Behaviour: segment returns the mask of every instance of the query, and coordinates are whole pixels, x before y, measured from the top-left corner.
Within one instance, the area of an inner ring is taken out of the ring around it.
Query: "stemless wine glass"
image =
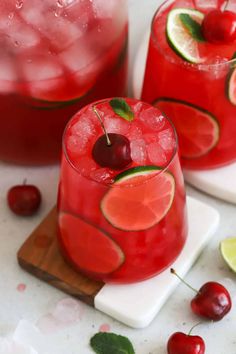
[[[0,40],[1,44],[0,63],[0,112],[1,116],[0,131],[0,159],[14,163],[27,164],[47,164],[58,161],[60,156],[62,133],[67,122],[78,109],[90,102],[111,95],[124,95],[126,90],[127,52],[127,0],[121,0],[29,0],[2,0],[0,4]]]
[[[137,100],[116,98],[96,102],[83,108],[69,121],[63,136],[63,149],[58,200],[58,222],[59,228],[58,239],[64,257],[76,269],[90,277],[107,282],[122,283],[136,282],[154,276],[168,267],[179,255],[184,245],[187,235],[187,224],[184,183],[177,150],[177,143],[175,130],[171,122],[157,109],[146,103]],[[100,145],[101,141],[106,141],[106,133],[111,141],[111,145],[106,144]]]
[[[168,0],[160,6],[153,18],[147,63],[142,95],[142,99],[152,103],[157,106],[173,121],[179,137],[182,162],[184,167],[194,169],[203,169],[216,168],[230,163],[236,160],[236,127],[235,123],[236,109],[236,92],[235,88],[236,76],[234,55],[235,51],[235,42],[229,43],[210,43],[204,39],[201,27],[202,22],[206,14],[213,9],[223,9],[227,2],[222,1],[191,0]],[[184,21],[183,14],[197,23],[202,37],[197,40],[193,38],[181,21]],[[169,25],[167,30],[167,21]]]

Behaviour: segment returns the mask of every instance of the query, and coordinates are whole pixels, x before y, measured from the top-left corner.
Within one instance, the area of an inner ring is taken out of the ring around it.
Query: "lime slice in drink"
[[[231,237],[233,238],[227,238],[221,241],[220,246],[220,250],[223,258],[229,267],[235,272],[236,272],[236,237]]]
[[[157,166],[141,166],[129,169],[117,176],[115,183],[105,195],[101,203],[101,209],[106,219],[116,228],[127,231],[133,231],[144,230],[150,228],[162,220],[169,210],[173,201],[175,190],[175,180],[171,173],[165,171],[161,171]]]
[[[205,155],[215,147],[219,139],[220,133],[220,128],[217,119],[209,112],[197,106],[188,103],[184,101],[177,100],[166,98],[161,98],[155,101],[154,105],[160,109],[164,114],[172,120],[176,128],[179,139],[181,157],[190,159],[197,158]]]
[[[166,31],[168,40],[173,49],[177,52],[176,53],[189,62],[194,63],[200,63],[204,62],[205,58],[201,56],[199,50],[203,40],[200,27],[204,17],[204,14],[196,10],[192,9],[177,8],[170,11],[168,15],[167,22],[167,27]]]
[[[69,258],[76,267],[89,273],[102,274],[110,274],[121,266],[124,261],[125,257],[123,252],[117,243],[101,230],[100,230],[76,216],[66,213],[61,213],[59,217],[60,235],[62,243],[66,252],[69,256]]]

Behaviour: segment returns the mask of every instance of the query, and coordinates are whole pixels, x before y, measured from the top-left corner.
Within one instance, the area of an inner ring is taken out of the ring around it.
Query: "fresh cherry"
[[[207,282],[201,287],[195,297],[192,299],[191,304],[192,311],[199,316],[211,319],[214,321],[218,321],[222,319],[230,310],[232,305],[230,295],[226,288],[222,285],[216,282]]]
[[[124,168],[128,166],[132,161],[131,156],[130,143],[128,139],[124,136],[120,134],[110,133],[108,135],[109,139],[109,143],[107,140],[107,135],[105,134],[99,137],[95,143],[92,150],[92,154],[93,158],[100,166],[104,167],[108,167],[112,169],[119,170]]]
[[[204,38],[208,41],[212,43],[220,43],[225,44],[233,42],[236,38],[236,14],[230,11],[213,10],[206,14],[202,23],[202,31]]]
[[[176,333],[172,334],[168,341],[167,346],[168,354],[204,354],[205,352],[205,344],[203,339],[199,336],[197,336],[180,332],[174,332]]]
[[[30,216],[34,214],[38,209],[40,205],[41,201],[41,194],[39,190],[36,186],[32,185],[29,185],[23,184],[21,185],[17,185],[10,188],[7,194],[7,198],[8,204],[11,210],[16,214],[22,216]]]
[[[185,282],[175,271],[174,269],[171,269],[171,273],[175,274],[178,278],[194,291],[196,292],[196,296],[192,299],[191,304],[191,308],[194,313],[202,317],[216,321],[220,320],[230,311],[232,304],[230,295],[226,288],[222,285],[216,282],[208,282],[203,285],[198,291]]]

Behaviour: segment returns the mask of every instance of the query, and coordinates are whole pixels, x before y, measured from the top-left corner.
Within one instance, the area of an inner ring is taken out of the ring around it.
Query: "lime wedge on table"
[[[227,238],[221,241],[220,246],[220,250],[223,258],[230,268],[235,272],[236,272],[236,237],[231,237],[233,238]]]
[[[162,220],[169,210],[173,201],[175,190],[175,180],[171,173],[165,171],[161,171],[157,166],[141,166],[129,169],[118,175],[114,184],[105,195],[101,203],[101,209],[106,219],[116,228],[127,231],[133,231],[144,230],[150,228]]]
[[[189,62],[194,63],[201,63],[206,59],[200,56],[199,48],[202,44],[201,42],[202,40],[200,30],[200,26],[204,18],[204,14],[194,9],[189,9],[177,8],[170,11],[168,15],[167,22],[167,37],[173,49],[183,58]],[[183,19],[185,18],[189,19],[190,25],[187,20],[185,25]]]
[[[215,116],[214,116],[209,112],[199,107],[184,101],[167,98],[159,98],[152,104],[157,107],[172,120],[176,128],[178,134],[180,146],[181,157],[190,159],[197,158],[205,155],[215,147],[219,139],[220,133],[220,129],[219,124]]]

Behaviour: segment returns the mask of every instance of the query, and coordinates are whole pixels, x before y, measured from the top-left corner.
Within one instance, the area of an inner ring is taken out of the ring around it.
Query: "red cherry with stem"
[[[208,41],[212,43],[218,43],[225,44],[230,43],[236,40],[236,13],[229,11],[213,10],[206,14],[203,20],[202,25],[202,31],[204,38]]]
[[[34,214],[38,209],[40,205],[41,201],[41,194],[39,190],[36,186],[32,185],[23,184],[21,185],[17,185],[10,188],[7,194],[7,199],[9,207],[15,214],[22,216],[30,216]]]
[[[192,287],[187,283],[176,273],[174,269],[171,269],[171,273],[175,274],[178,278],[194,291],[196,292],[196,296],[192,299],[191,304],[191,308],[194,313],[200,316],[214,321],[218,321],[222,319],[230,310],[232,306],[231,298],[229,293],[226,288],[222,285],[216,282],[208,282],[203,285],[198,291]]]
[[[197,324],[190,330],[188,334],[183,333],[181,332],[177,332],[173,333],[169,339],[167,344],[167,348],[168,354],[204,354],[205,352],[205,344],[203,339],[199,336],[191,335],[192,330],[199,324]]]
[[[94,105],[93,108],[94,111],[100,121],[104,134],[97,139],[93,147],[92,152],[93,160],[102,167],[108,167],[115,170],[120,170],[126,167],[132,162],[131,155],[130,143],[128,139],[124,136],[120,134],[112,133],[107,133],[103,123],[99,114]]]

